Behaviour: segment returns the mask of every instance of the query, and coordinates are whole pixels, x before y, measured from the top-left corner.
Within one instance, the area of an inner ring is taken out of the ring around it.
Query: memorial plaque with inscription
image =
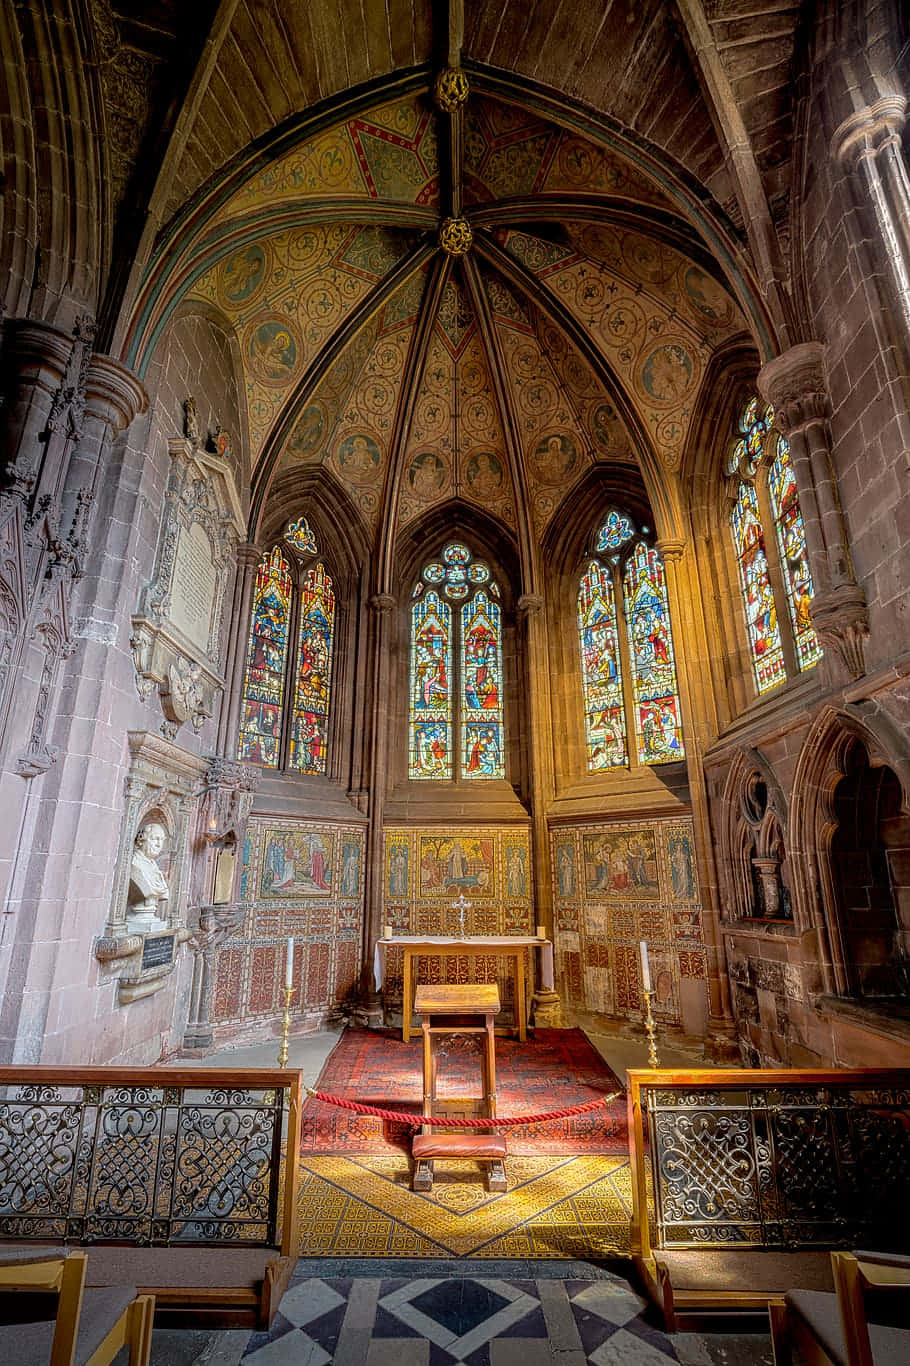
[[[204,651],[208,649],[210,635],[218,588],[218,575],[209,538],[204,529],[198,522],[180,528],[174,564],[168,615],[171,621],[187,638]]]
[[[174,954],[175,934],[169,934],[146,938],[143,947],[142,970],[172,964]]]

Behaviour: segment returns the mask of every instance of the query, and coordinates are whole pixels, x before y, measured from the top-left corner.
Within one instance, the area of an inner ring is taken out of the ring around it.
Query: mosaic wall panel
[[[535,923],[531,884],[530,831],[523,827],[454,828],[450,827],[387,827],[384,832],[384,922],[393,926],[393,934],[457,935],[460,931],[460,912],[452,906],[462,895],[469,904],[463,915],[465,935],[534,935]],[[445,961],[429,959],[419,961],[418,980],[426,982],[498,981],[504,1004],[512,1000],[512,983],[507,965],[495,959],[452,959]],[[402,954],[394,949],[388,953],[384,995],[387,1007],[400,1008],[402,985]]]
[[[294,936],[294,991],[291,1004],[292,1012],[323,1017],[357,987],[361,962],[361,928],[363,916],[363,828],[356,826],[261,818],[249,820],[241,873],[241,898],[249,909],[242,928],[219,948],[216,958],[212,1017],[217,1024],[253,1022],[279,1015],[283,1010],[287,937]]]
[[[557,987],[567,1004],[596,1013],[637,1016],[641,1008],[638,942],[648,940],[656,1015],[667,1023],[680,1023],[679,995],[681,978],[705,979],[706,964],[691,818],[565,826],[551,831]]]

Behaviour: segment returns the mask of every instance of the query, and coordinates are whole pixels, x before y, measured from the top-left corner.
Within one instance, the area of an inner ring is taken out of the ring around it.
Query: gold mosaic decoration
[[[460,68],[447,67],[442,70],[437,77],[434,89],[434,97],[439,108],[444,112],[450,114],[466,103],[469,93],[469,83],[465,72]]]

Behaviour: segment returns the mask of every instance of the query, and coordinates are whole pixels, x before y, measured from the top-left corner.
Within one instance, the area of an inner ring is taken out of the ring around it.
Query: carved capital
[[[133,372],[112,357],[93,353],[88,365],[85,378],[85,410],[87,415],[95,417],[110,427],[114,434],[128,427],[136,416],[146,411],[148,404],[148,398],[144,387]]]
[[[517,610],[520,616],[524,618],[528,618],[536,616],[540,614],[544,605],[544,599],[542,595],[536,594],[523,594],[519,599],[517,603]]]
[[[397,607],[397,600],[392,594],[380,593],[371,597],[369,601],[369,605],[373,612],[380,617],[390,614]]]
[[[263,555],[263,548],[256,543],[243,541],[236,545],[236,556],[238,568],[242,570],[258,568]]]
[[[655,543],[664,563],[680,560],[685,552],[686,540],[678,538],[660,538]]]
[[[869,106],[857,111],[841,123],[832,136],[831,145],[832,157],[854,167],[864,155],[875,155],[890,142],[901,138],[907,115],[907,101],[902,95],[895,94],[882,97]]]
[[[796,345],[764,365],[759,373],[757,383],[762,397],[774,406],[776,426],[787,437],[813,423],[824,421],[828,414],[828,386],[823,344],[816,342],[809,342]]]
[[[834,663],[838,672],[844,673],[849,680],[857,680],[865,674],[864,645],[869,632],[868,613],[864,592],[857,584],[844,584],[816,597],[811,604],[811,620],[828,661]]]

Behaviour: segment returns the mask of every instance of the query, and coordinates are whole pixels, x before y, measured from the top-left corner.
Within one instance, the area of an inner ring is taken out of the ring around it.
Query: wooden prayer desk
[[[376,941],[374,953],[374,977],[377,991],[382,989],[386,951],[391,946],[401,947],[403,951],[402,1037],[405,1042],[411,1038],[411,1020],[414,1004],[413,960],[422,955],[452,958],[504,957],[513,961],[515,1021],[519,1039],[523,1042],[527,1036],[527,1010],[524,953],[529,946],[540,951],[541,984],[544,990],[553,991],[553,946],[551,941],[530,936],[476,936],[460,939],[444,936],[398,936]]]
[[[423,1114],[429,1115],[453,1114],[492,1117],[496,1115],[496,1091],[494,1018],[501,1008],[497,984],[442,985],[418,985],[413,1005],[421,1018],[423,1041]],[[492,1191],[505,1191],[507,1187],[504,1163],[506,1143],[501,1134],[485,1130],[474,1133],[434,1131],[431,1126],[424,1126],[422,1133],[414,1138],[412,1148],[415,1164],[413,1190],[428,1191],[433,1188],[433,1160],[467,1158],[488,1164],[488,1188]],[[434,1044],[441,1038],[449,1038],[454,1035],[477,1036],[481,1039],[481,1064],[482,1090],[481,1095],[438,1097],[438,1056]]]

